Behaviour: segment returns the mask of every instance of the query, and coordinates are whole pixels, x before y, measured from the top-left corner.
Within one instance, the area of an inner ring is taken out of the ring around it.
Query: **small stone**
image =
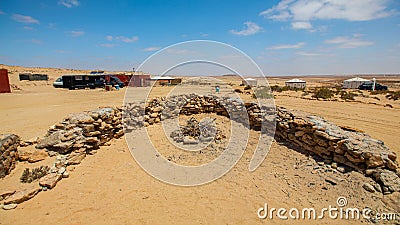
[[[318,163],[317,161],[318,165],[323,166],[325,163],[323,161],[319,161]]]
[[[197,144],[199,143],[197,139],[196,141],[193,137],[185,137],[183,141],[183,144],[186,145],[192,145]]]
[[[64,172],[62,175],[62,178],[68,178],[69,177],[69,173],[68,172]]]
[[[57,183],[60,179],[61,181],[62,176],[61,174],[53,173],[51,173],[39,179],[39,182],[40,186],[44,186],[50,188],[50,189],[56,186]]]
[[[376,191],[382,193],[382,189],[380,185],[378,183],[374,183],[373,186]]]
[[[29,189],[26,189],[22,191],[18,191],[16,192],[5,200],[4,203],[5,204],[10,204],[17,203],[15,204],[21,203],[30,199],[34,197],[37,193],[41,191],[41,188],[37,187]]]
[[[335,162],[334,161],[331,165],[331,166],[333,169],[337,169],[338,167],[337,163]]]
[[[346,171],[344,167],[338,166],[336,169],[338,172],[345,173]]]
[[[367,191],[371,192],[372,193],[376,192],[375,191],[374,187],[370,184],[368,183],[364,183],[362,187]]]
[[[3,207],[1,207],[5,210],[9,210],[14,209],[16,208],[18,204],[6,204],[8,205],[3,205]]]
[[[58,174],[65,174],[63,173],[67,170],[66,169],[65,167],[60,167],[58,171]]]

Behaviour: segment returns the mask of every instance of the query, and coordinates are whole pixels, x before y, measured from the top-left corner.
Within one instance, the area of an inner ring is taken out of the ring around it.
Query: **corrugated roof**
[[[307,82],[299,79],[291,79],[291,80],[284,82],[287,83],[305,83]]]
[[[174,80],[175,78],[167,76],[159,76],[150,78],[152,80],[160,80],[158,79],[163,80]]]
[[[345,81],[349,82],[356,81],[366,82],[370,82],[370,80],[365,79],[358,77],[354,77],[356,78],[353,78],[345,80]]]

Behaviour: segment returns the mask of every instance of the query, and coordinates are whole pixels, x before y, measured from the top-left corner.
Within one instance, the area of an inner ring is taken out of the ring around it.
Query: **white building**
[[[371,81],[369,80],[358,77],[354,77],[356,78],[352,78],[344,81],[343,86],[343,88],[350,89],[357,89],[361,84],[366,83],[371,83]]]
[[[293,88],[305,88],[306,86],[306,81],[305,81],[298,79],[292,79],[290,80],[285,82],[285,86],[287,86]]]
[[[242,82],[242,85],[248,86],[247,85],[255,87],[253,86],[257,86],[257,80],[252,78],[246,78],[248,79],[244,79]]]

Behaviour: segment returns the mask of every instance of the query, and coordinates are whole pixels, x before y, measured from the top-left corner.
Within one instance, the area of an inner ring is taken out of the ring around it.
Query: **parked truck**
[[[124,88],[124,83],[118,78],[111,75],[86,74],[76,74],[72,75],[65,75],[61,77],[60,81],[62,82],[62,86],[63,88],[67,88],[71,90],[78,89],[83,89],[87,88],[94,89],[99,87],[103,88],[106,85],[110,85],[114,86],[117,85],[122,88],[123,86]],[[60,83],[58,83],[58,86],[60,86]]]

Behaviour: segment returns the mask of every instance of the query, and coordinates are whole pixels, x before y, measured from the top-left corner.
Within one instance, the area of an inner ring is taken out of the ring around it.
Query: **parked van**
[[[53,82],[53,86],[56,88],[62,88],[63,86],[63,81],[62,77],[60,77]]]

